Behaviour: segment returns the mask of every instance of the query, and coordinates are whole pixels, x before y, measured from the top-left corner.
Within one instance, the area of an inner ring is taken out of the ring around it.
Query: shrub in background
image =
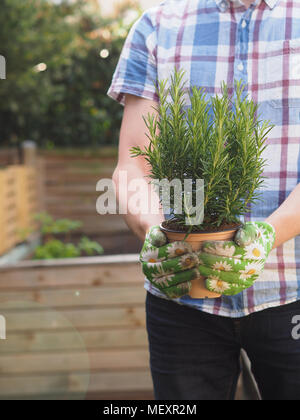
[[[102,246],[98,242],[90,240],[88,237],[84,236],[81,238],[78,245],[69,242],[71,239],[71,233],[77,230],[82,225],[81,222],[65,219],[60,219],[54,220],[46,211],[35,215],[36,220],[39,224],[43,244],[35,248],[33,259],[50,259],[71,258],[75,258],[81,256],[90,256],[101,255],[104,251]],[[64,241],[58,240],[55,235],[64,235]]]
[[[90,2],[84,0],[62,1],[58,3],[47,0],[2,0],[0,18],[0,53],[7,59],[7,79],[0,82],[0,146],[15,145],[28,138],[33,140],[43,147],[94,146],[117,143],[122,113],[121,107],[106,97],[106,93],[122,47],[130,26],[126,19],[128,8],[132,8],[131,2],[120,9],[117,19],[104,19],[89,6]]]

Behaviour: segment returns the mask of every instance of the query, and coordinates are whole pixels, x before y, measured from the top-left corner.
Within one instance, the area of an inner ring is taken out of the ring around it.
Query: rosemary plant
[[[243,94],[244,88],[241,82],[236,82],[234,99],[230,98],[226,84],[222,83],[222,94],[208,97],[203,89],[195,87],[186,90],[184,79],[184,72],[175,70],[167,87],[168,80],[159,81],[157,90],[159,101],[155,112],[144,117],[149,143],[145,148],[133,147],[131,153],[133,157],[143,156],[151,167],[150,178],[157,180],[166,180],[180,179],[183,185],[185,179],[191,179],[195,183],[197,179],[204,179],[204,209],[205,215],[203,223],[194,227],[194,231],[206,229],[210,226],[218,227],[239,222],[239,217],[249,211],[249,206],[258,200],[260,195],[259,190],[264,181],[263,173],[266,162],[263,158],[268,133],[274,127],[267,121],[261,121],[257,115],[258,105]],[[188,215],[184,204],[182,214],[173,214],[173,221],[182,225]],[[174,193],[171,197],[171,208],[175,198]]]

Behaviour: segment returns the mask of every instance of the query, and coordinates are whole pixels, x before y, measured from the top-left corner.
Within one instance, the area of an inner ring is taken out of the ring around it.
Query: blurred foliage
[[[82,226],[81,222],[68,219],[60,219],[54,220],[47,212],[43,212],[35,215],[35,219],[40,225],[40,231],[42,235],[68,234],[78,229]]]
[[[66,244],[59,240],[54,239],[47,242],[43,245],[39,246],[35,249],[34,256],[33,258],[38,260],[45,259],[50,259],[71,258],[75,258],[80,256],[80,252],[74,244],[68,243]]]
[[[91,256],[95,255],[96,254],[100,255],[101,254],[104,252],[103,248],[99,243],[95,241],[91,241],[88,237],[85,236],[81,238],[81,239],[78,246],[78,249],[86,254],[86,255]]]
[[[67,219],[60,219],[54,220],[51,215],[45,212],[35,214],[35,220],[39,223],[42,240],[42,245],[36,247],[34,252],[33,259],[50,259],[71,258],[75,258],[81,256],[88,256],[101,255],[104,251],[102,246],[98,242],[90,240],[87,236],[83,236],[77,245],[69,242],[71,238],[70,234],[78,229],[82,225],[81,222]],[[65,241],[62,241],[55,237],[55,235],[61,235],[63,233],[65,237]]]
[[[123,44],[132,23],[139,15],[140,11],[128,0],[118,11],[117,18],[105,19],[93,9],[90,2],[83,0],[53,2],[49,0],[2,0],[0,18],[0,52],[7,60],[7,79],[0,82],[0,146],[18,144],[25,139],[31,139],[37,142],[39,146],[50,149],[56,146],[65,147],[94,146],[117,143],[123,108],[106,96]]]

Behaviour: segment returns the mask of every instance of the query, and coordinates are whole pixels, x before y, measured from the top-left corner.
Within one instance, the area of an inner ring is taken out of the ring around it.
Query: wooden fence
[[[96,202],[101,193],[96,191],[97,182],[101,179],[106,178],[110,179],[117,162],[117,149],[112,147],[102,147],[98,152],[81,150],[76,151],[68,150],[48,152],[43,151],[38,153],[43,165],[43,181],[44,209],[55,218],[68,218],[81,221],[82,227],[79,232],[90,236],[101,243],[107,254],[137,253],[141,249],[142,243],[130,231],[125,222],[122,215],[116,214],[99,215],[96,210]]]
[[[38,399],[42,398],[75,399],[85,398],[106,399],[152,399],[152,385],[149,368],[148,346],[145,328],[145,292],[143,286],[143,279],[137,255],[116,256],[84,258],[72,261],[68,260],[36,263],[31,261],[20,263],[16,266],[0,268],[0,314],[6,318],[6,340],[0,340],[0,399]]]
[[[20,154],[16,148],[1,148],[0,151],[0,166],[12,165],[16,165],[21,164]]]
[[[33,167],[22,165],[13,165],[0,170],[0,255],[7,251],[26,238],[34,227],[33,215],[38,211],[39,205],[37,183],[37,170]]]
[[[82,230],[86,233],[91,234],[110,234],[115,233],[128,232],[128,229],[121,215],[98,215],[96,209],[96,203],[100,193],[96,191],[97,182],[101,179],[106,178],[110,179],[117,162],[116,149],[112,148],[104,148],[102,152],[85,154],[84,150],[73,154],[72,151],[56,152],[43,152],[39,155],[43,158],[44,164],[44,205],[46,210],[55,218],[69,218],[79,220],[83,223]]]
[[[116,214],[99,215],[96,210],[96,203],[101,192],[96,191],[97,182],[101,179],[106,178],[110,179],[117,162],[117,147],[102,147],[98,151],[88,150],[36,151],[31,143],[28,147],[23,147],[23,160],[26,165],[36,169],[38,176],[36,190],[38,198],[38,206],[32,206],[32,212],[44,210],[55,218],[65,218],[82,221],[82,226],[78,231],[78,235],[87,234],[102,244],[105,249],[106,254],[134,253],[139,252],[142,244],[129,230],[122,215]],[[9,202],[2,199],[3,195],[0,189],[0,213],[6,214],[1,218],[10,219],[10,240],[5,239],[0,250],[0,255],[12,247],[20,237],[16,238],[16,223],[12,229],[12,225],[16,211],[9,207]],[[0,165],[11,165],[19,160],[20,154],[14,149],[8,150],[0,149]],[[16,174],[15,170],[3,169],[4,173]],[[23,195],[26,189],[24,185],[18,189]],[[22,228],[27,226],[23,218]],[[15,168],[19,165],[14,164],[8,168]],[[28,202],[34,204],[36,200],[34,199]],[[0,222],[0,231],[2,226],[4,222]],[[30,193],[34,190],[31,184]],[[24,213],[28,213],[24,207]]]

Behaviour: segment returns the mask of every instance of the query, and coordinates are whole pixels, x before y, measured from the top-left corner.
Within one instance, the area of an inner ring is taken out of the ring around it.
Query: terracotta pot
[[[201,250],[203,242],[208,241],[217,241],[232,240],[240,226],[237,226],[235,229],[229,230],[220,231],[208,233],[192,233],[188,235],[185,241],[190,243],[194,251],[198,251]],[[203,276],[192,281],[192,287],[189,294],[192,298],[198,299],[211,298],[219,298],[222,294],[215,293],[208,290],[205,286],[205,279]],[[164,232],[167,237],[169,242],[182,241],[186,235],[186,233],[169,230],[164,227],[160,225],[161,230]]]

